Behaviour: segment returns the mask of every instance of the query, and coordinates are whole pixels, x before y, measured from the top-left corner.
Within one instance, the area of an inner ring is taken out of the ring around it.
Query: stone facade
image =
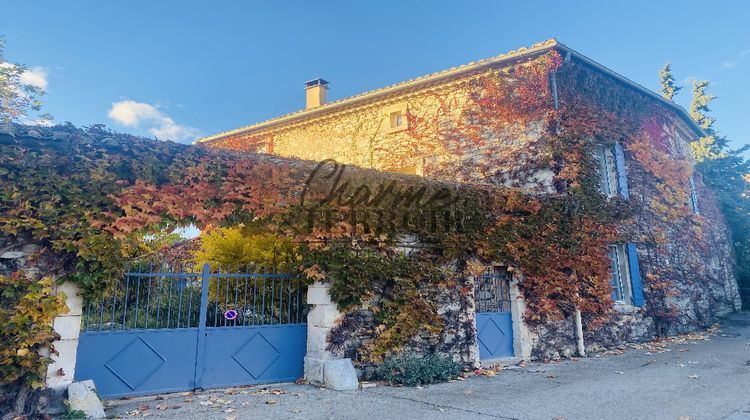
[[[428,76],[201,140],[210,146],[259,152],[310,160],[334,159],[347,164],[449,180],[500,184],[536,194],[554,194],[559,191],[556,181],[560,169],[551,164],[554,152],[546,143],[549,126],[543,118],[529,118],[517,123],[487,127],[482,144],[464,144],[454,133],[467,114],[460,111],[472,97],[471,82],[483,77],[500,77],[517,84],[515,73],[541,52],[555,50],[565,57],[566,66],[579,66],[621,84],[617,87],[665,109],[667,116],[662,127],[670,143],[664,146],[671,159],[692,163],[688,144],[702,134],[683,110],[566,48],[553,42]],[[625,158],[633,215],[619,229],[636,242],[647,305],[643,308],[618,303],[606,320],[582,319],[586,349],[591,351],[708,326],[719,317],[740,308],[739,294],[732,267],[732,255],[728,233],[713,193],[704,186],[698,173],[694,178],[700,214],[675,221],[663,217],[664,210],[653,204],[658,187],[649,181],[645,170],[626,147]],[[467,364],[477,363],[472,305],[448,289],[434,301],[446,325],[441,337],[417,336],[408,344],[408,351],[446,353]],[[513,346],[517,356],[547,359],[570,356],[576,352],[576,330],[572,313],[565,319],[525,328],[523,298],[515,289],[513,323],[521,340]],[[373,313],[365,308],[343,315],[329,333],[327,350],[339,357],[357,358],[357,348],[372,338]],[[560,96],[554,81],[546,107],[556,109],[575,99]],[[319,333],[316,329],[312,351],[322,352]],[[332,310],[313,317],[330,320],[334,317]],[[671,290],[664,297],[661,284]]]

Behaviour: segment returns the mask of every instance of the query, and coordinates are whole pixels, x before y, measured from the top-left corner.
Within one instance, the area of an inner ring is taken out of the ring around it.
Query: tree
[[[23,82],[22,76],[27,70],[26,66],[5,61],[4,52],[5,43],[4,39],[0,38],[0,122],[5,124],[17,121],[18,119],[27,115],[32,111],[40,111],[42,103],[39,98],[45,94],[44,90],[40,87]],[[48,120],[52,117],[46,114],[39,116],[44,120]]]
[[[706,135],[691,143],[691,148],[697,164],[697,169],[702,173],[705,184],[716,192],[722,212],[725,217],[732,237],[739,285],[747,302],[750,292],[750,160],[744,158],[743,153],[750,149],[750,145],[735,149],[731,149],[726,138],[718,135],[714,128],[715,118],[709,115],[710,110],[709,105],[717,97],[706,92],[711,82],[705,80],[693,81],[693,97],[689,111],[690,115],[703,130]]]
[[[671,102],[675,101],[674,100],[674,96],[683,88],[676,84],[674,77],[671,70],[671,65],[669,62],[659,71],[660,83],[661,86],[660,91],[665,99]]]
[[[716,99],[716,96],[705,92],[711,83],[706,80],[694,80],[692,83],[692,90],[693,96],[689,110],[689,114],[705,133],[706,135],[691,144],[694,157],[699,163],[709,159],[716,159],[724,157],[727,151],[727,142],[726,138],[718,136],[713,126],[716,119],[709,115],[710,110],[709,106],[712,101]]]

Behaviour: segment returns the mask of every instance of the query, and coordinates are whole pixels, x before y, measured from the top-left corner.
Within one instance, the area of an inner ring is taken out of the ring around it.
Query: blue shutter
[[[615,160],[618,179],[619,189],[619,193],[623,198],[628,199],[629,197],[629,192],[627,178],[627,173],[625,165],[624,153],[622,145],[620,143],[616,143],[614,147]]]
[[[626,246],[630,276],[631,286],[633,305],[640,307],[644,305],[644,300],[642,284],[636,245],[632,243],[627,243]]]

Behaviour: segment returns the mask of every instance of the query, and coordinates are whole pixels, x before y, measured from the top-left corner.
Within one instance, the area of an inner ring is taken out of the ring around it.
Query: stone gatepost
[[[56,316],[53,322],[53,328],[60,335],[60,339],[54,342],[54,348],[58,354],[51,354],[53,362],[48,365],[46,379],[46,387],[54,389],[64,389],[74,381],[78,342],[80,333],[83,301],[80,295],[78,286],[70,282],[66,282],[56,287],[56,293],[64,293],[66,297],[67,313]]]
[[[319,281],[308,287],[307,301],[312,307],[307,317],[307,352],[304,362],[304,376],[310,383],[338,390],[350,390],[358,388],[358,382],[354,368],[349,359],[338,359],[327,349],[328,343],[327,339],[336,322],[341,316],[336,304],[332,300],[330,294],[330,286]]]
[[[525,359],[529,359],[536,339],[536,337],[529,329],[525,322],[524,317],[526,310],[526,306],[525,301],[518,287],[520,279],[513,275],[510,284],[510,304],[514,342],[513,343],[514,352],[515,356]]]

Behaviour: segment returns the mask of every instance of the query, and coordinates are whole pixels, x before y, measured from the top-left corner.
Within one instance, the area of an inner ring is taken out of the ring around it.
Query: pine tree
[[[713,126],[715,119],[707,114],[711,111],[709,107],[710,103],[717,98],[716,96],[706,93],[706,89],[710,86],[710,82],[706,80],[692,80],[692,86],[693,98],[691,103],[689,112],[691,116],[707,134],[714,134]]]
[[[683,88],[676,84],[674,77],[671,70],[671,64],[668,62],[659,72],[660,84],[661,86],[660,91],[665,99],[671,102],[675,101],[674,100],[674,96]]]
[[[692,89],[693,97],[690,105],[689,114],[705,133],[706,135],[691,144],[694,157],[697,162],[702,162],[708,159],[716,159],[726,156],[727,139],[718,136],[713,126],[716,119],[709,115],[710,110],[709,106],[716,96],[705,92],[711,83],[706,80],[694,80],[692,83]]]
[[[750,301],[750,161],[742,155],[750,149],[750,145],[734,150],[729,147],[727,139],[719,135],[714,128],[715,118],[709,115],[710,110],[709,106],[716,97],[705,92],[711,83],[704,81],[693,81],[693,98],[688,113],[704,131],[706,135],[690,144],[697,164],[697,168],[703,176],[704,183],[715,192],[729,228],[735,253],[735,257],[738,280],[744,303]]]

